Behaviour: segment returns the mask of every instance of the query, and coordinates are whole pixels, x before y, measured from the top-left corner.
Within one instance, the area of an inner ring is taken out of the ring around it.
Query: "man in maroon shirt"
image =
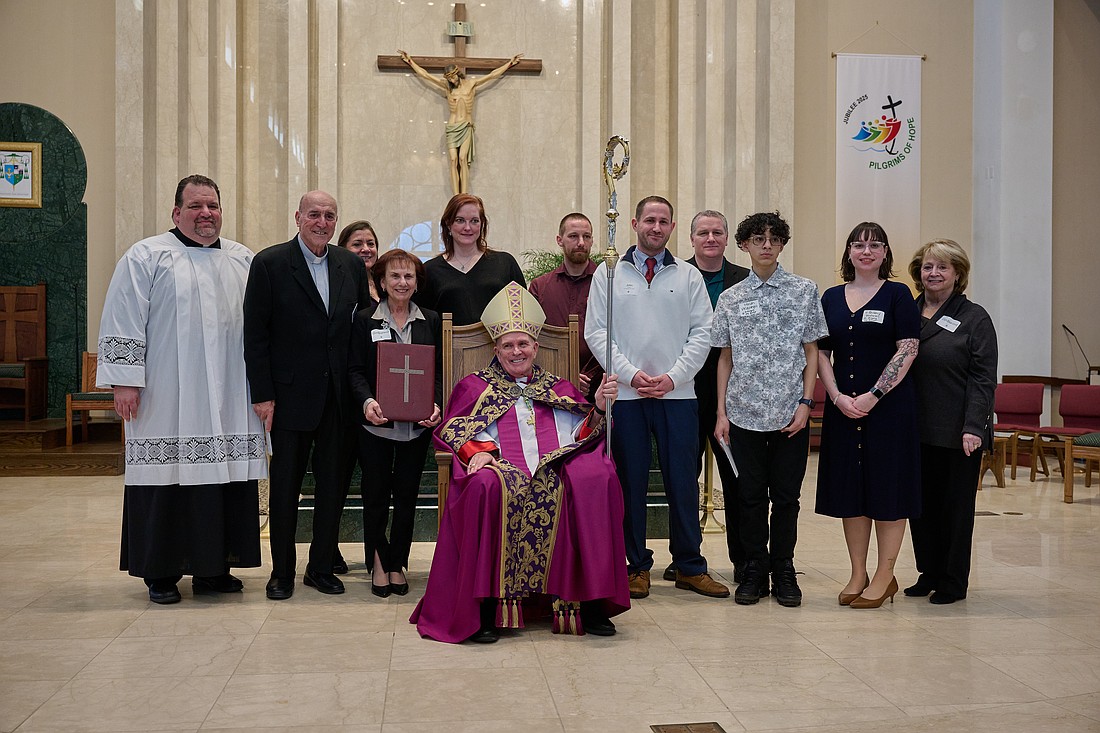
[[[597,265],[589,259],[593,242],[593,232],[591,222],[584,214],[574,212],[564,216],[559,225],[559,233],[556,240],[563,253],[562,265],[555,269],[534,279],[530,284],[529,291],[539,302],[546,314],[546,323],[557,326],[567,326],[571,314],[578,314],[580,334],[580,388],[590,399],[593,386],[599,384],[603,371],[584,340],[585,317],[592,277]]]

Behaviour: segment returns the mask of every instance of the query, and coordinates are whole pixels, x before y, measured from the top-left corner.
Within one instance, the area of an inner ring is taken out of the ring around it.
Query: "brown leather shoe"
[[[690,590],[705,596],[720,598],[729,597],[730,593],[728,587],[712,579],[708,573],[691,576],[686,576],[677,571],[675,587],[679,589]]]
[[[639,599],[646,598],[650,593],[650,572],[646,570],[629,573],[629,590],[630,598],[635,599]]]

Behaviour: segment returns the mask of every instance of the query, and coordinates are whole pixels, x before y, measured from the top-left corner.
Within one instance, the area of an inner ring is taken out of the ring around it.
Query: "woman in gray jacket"
[[[970,268],[969,258],[961,246],[952,240],[938,239],[921,246],[908,267],[920,293],[917,302],[922,321],[920,347],[912,369],[918,393],[922,480],[922,516],[910,522],[919,580],[903,591],[907,597],[931,596],[932,604],[949,604],[966,597],[970,567],[975,506],[982,451],[992,447],[993,404],[997,375],[997,342],[995,328],[987,312],[964,295]]]

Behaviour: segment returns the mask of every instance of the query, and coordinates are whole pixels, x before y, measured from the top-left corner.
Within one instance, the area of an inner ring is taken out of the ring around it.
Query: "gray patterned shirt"
[[[803,345],[827,336],[828,332],[816,284],[812,281],[795,275],[779,266],[767,281],[761,281],[754,271],[744,280],[722,293],[718,300],[713,320],[711,337],[713,347],[731,348],[732,368],[726,391],[726,409],[729,420],[740,428],[762,432],[779,430],[790,422],[803,395],[803,372],[807,363]]]

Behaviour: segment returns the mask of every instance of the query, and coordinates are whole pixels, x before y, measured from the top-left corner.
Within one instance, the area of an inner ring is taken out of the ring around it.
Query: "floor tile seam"
[[[1057,707],[1062,710],[1069,712],[1086,719],[1100,722],[1100,710],[1096,710],[1093,714],[1084,713],[1065,707],[1065,702],[1078,697],[1085,697],[1089,695],[1073,695],[1060,698],[1053,698],[1047,702]]]

